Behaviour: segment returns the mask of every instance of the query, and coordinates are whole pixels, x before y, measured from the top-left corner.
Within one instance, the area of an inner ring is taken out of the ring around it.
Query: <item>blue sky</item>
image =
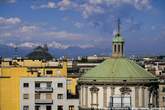
[[[116,31],[116,22],[117,18],[121,18],[121,31],[122,35],[126,41],[126,46],[127,50],[132,51],[139,51],[143,53],[150,51],[161,53],[165,52],[165,4],[165,0],[0,0],[0,44],[3,44],[14,47],[27,47],[31,48],[46,43],[49,47],[56,48],[60,48],[64,49],[73,46],[77,46],[83,48],[111,48],[111,40],[114,35]]]

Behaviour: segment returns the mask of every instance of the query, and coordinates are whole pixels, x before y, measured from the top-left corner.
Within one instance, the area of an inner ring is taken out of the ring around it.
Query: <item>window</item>
[[[52,99],[52,94],[50,93],[46,93],[46,99]]]
[[[162,92],[165,92],[165,87],[163,87],[162,90]]]
[[[74,105],[69,105],[69,110],[74,110]]]
[[[118,45],[118,52],[120,52],[120,45]]]
[[[60,88],[64,87],[63,86],[63,83],[59,83],[56,85]]]
[[[58,105],[57,110],[63,110],[63,106],[62,105]]]
[[[125,95],[123,96],[111,96],[110,99],[110,107],[118,108],[127,107],[131,107],[131,96],[129,95]]]
[[[35,106],[35,110],[40,110],[40,106]]]
[[[116,45],[114,45],[114,52],[116,52]]]
[[[51,106],[46,106],[46,110],[52,110]]]
[[[23,83],[23,87],[26,88],[30,87],[29,86],[29,83]]]
[[[27,105],[25,106],[23,106],[23,110],[29,110],[29,106]]]
[[[35,94],[35,99],[40,99],[40,94],[38,93]]]
[[[165,97],[162,97],[163,101],[164,103],[165,101]]]
[[[47,84],[47,88],[51,88],[51,82],[48,82]]]
[[[57,94],[57,99],[63,99],[63,94]]]
[[[53,74],[53,71],[52,70],[48,70],[47,69],[46,74],[51,75]]]
[[[9,65],[12,65],[12,61],[9,61]]]
[[[40,83],[35,83],[35,87],[38,88],[40,87]]]
[[[23,94],[23,99],[29,99],[29,94]]]

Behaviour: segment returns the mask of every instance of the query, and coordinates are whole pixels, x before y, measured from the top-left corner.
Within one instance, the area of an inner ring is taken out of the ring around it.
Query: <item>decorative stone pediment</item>
[[[95,86],[92,86],[90,89],[91,92],[98,92],[99,90],[100,89]]]
[[[129,94],[132,90],[128,87],[122,87],[121,89],[120,87],[120,92],[123,94]]]

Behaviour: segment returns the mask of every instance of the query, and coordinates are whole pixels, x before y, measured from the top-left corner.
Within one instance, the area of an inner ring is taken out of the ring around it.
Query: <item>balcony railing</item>
[[[44,87],[46,88],[42,87],[37,87],[36,89],[35,87],[35,92],[53,92],[53,88],[51,87]]]
[[[35,104],[53,104],[53,100],[51,99],[35,99]]]

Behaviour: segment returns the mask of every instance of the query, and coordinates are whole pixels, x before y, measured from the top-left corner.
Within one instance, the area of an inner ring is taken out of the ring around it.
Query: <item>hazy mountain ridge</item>
[[[64,56],[66,56],[72,58],[79,56],[84,56],[95,55],[99,55],[110,56],[111,54],[111,50],[112,52],[111,48],[93,48],[95,47],[87,48],[74,47],[70,47],[65,49],[55,48],[49,48],[49,52],[51,53],[53,57],[58,58]],[[0,44],[0,56],[5,57],[10,57],[19,56],[24,57],[31,52],[32,52],[33,48],[28,48],[26,47],[18,48],[16,53],[15,51],[16,50],[12,47]],[[156,50],[154,51],[151,49],[146,50],[145,52],[140,49],[133,50],[127,49],[126,54],[126,56],[135,55],[145,56],[150,55],[164,55],[165,53],[165,52]]]
[[[111,50],[109,49],[92,48],[86,48],[74,47],[70,47],[65,49],[53,48],[49,48],[49,52],[53,55],[53,57],[59,58],[58,57],[64,56],[73,57],[81,56],[96,55],[94,54],[99,55],[110,55]],[[0,45],[0,56],[5,57],[9,57],[20,56],[24,57],[25,56],[29,53],[32,52],[33,49],[31,48],[18,48],[16,52],[15,49],[12,47],[4,45]]]

